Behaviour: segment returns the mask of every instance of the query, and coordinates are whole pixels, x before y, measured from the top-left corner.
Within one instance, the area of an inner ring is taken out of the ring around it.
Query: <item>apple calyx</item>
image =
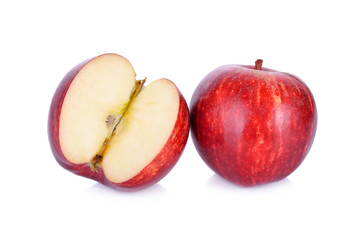
[[[261,59],[259,59],[255,61],[255,69],[258,70],[262,70],[262,68],[263,60]]]
[[[138,95],[143,87],[144,84],[146,80],[146,78],[142,80],[137,80],[134,87],[129,99],[129,101],[126,106],[126,107],[122,109],[121,114],[115,115],[108,115],[108,116],[105,122],[108,127],[110,127],[110,131],[108,136],[105,139],[100,149],[95,155],[94,157],[89,164],[91,168],[92,171],[97,171],[98,168],[101,167],[101,163],[105,152],[114,135],[115,135],[116,130],[122,119],[124,115],[125,115],[133,101]]]

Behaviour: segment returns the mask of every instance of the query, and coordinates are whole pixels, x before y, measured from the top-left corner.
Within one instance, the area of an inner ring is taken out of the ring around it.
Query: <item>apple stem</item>
[[[132,92],[130,96],[130,99],[128,103],[121,114],[115,116],[109,115],[107,118],[106,123],[108,126],[112,125],[110,132],[108,137],[106,137],[100,149],[91,161],[90,164],[92,171],[97,171],[97,167],[101,167],[100,163],[101,163],[105,152],[112,138],[115,134],[116,133],[116,129],[120,123],[123,117],[129,108],[134,99],[135,99],[140,92],[146,80],[146,77],[144,80],[140,80],[136,81],[136,83]]]
[[[262,70],[262,68],[263,60],[261,59],[259,59],[255,61],[255,69],[258,70]]]

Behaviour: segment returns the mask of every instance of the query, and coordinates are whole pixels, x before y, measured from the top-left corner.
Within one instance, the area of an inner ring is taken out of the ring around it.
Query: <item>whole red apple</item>
[[[193,141],[199,154],[209,167],[224,178],[235,183],[246,186],[251,186],[268,183],[285,178],[295,170],[302,162],[309,151],[314,139],[317,123],[317,111],[313,96],[309,89],[302,80],[295,76],[266,68],[262,68],[262,60],[257,60],[255,66],[237,65],[225,65],[214,70],[205,77],[197,87],[192,97],[190,106],[191,112],[191,130]]]
[[[75,174],[90,178],[117,189],[140,189],[155,183],[165,176],[177,162],[186,144],[189,132],[189,114],[187,105],[184,98],[173,82],[166,79],[155,80],[147,86],[143,87],[145,80],[136,80],[134,69],[128,60],[118,54],[104,54],[81,63],[72,69],[64,78],[59,85],[55,93],[50,107],[48,129],[50,145],[53,153],[59,164]]]

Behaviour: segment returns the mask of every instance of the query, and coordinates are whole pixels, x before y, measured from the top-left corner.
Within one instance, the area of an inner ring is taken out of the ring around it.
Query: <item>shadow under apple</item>
[[[251,187],[247,187],[233,183],[223,178],[217,174],[215,173],[207,180],[206,185],[209,188],[215,188],[220,190],[237,191],[260,191],[264,190],[273,191],[287,189],[293,189],[294,187],[293,183],[287,178],[274,182],[269,183],[255,186]]]
[[[88,190],[87,188],[87,193],[91,194],[95,194],[99,195],[100,193],[102,194],[117,195],[131,195],[136,196],[134,195],[139,195],[148,196],[146,195],[155,196],[159,196],[166,195],[168,194],[168,190],[164,187],[161,184],[157,183],[151,186],[140,190],[134,191],[126,191],[116,190],[104,185],[100,183],[94,183]]]

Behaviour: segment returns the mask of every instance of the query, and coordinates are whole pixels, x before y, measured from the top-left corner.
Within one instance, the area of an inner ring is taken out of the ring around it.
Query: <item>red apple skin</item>
[[[108,180],[104,174],[101,167],[93,171],[88,163],[80,164],[75,164],[66,159],[62,152],[59,140],[59,124],[62,107],[63,102],[69,87],[78,73],[90,59],[79,64],[67,73],[57,88],[52,100],[49,113],[48,124],[48,135],[51,149],[56,160],[61,166],[75,174],[95,180],[105,185],[118,190],[130,191],[141,190],[156,183],[166,175],[175,165],[182,154],[188,138],[190,126],[188,106],[181,92],[178,89],[180,102],[177,120],[171,135],[162,149],[156,157],[143,169],[135,176],[127,181],[120,183],[115,183]]]
[[[312,94],[304,82],[297,77],[292,75],[265,68],[257,71],[254,66],[236,65],[225,65],[214,70],[203,79],[197,87],[192,97],[190,105],[191,115],[191,131],[194,144],[201,157],[211,169],[224,178],[239,185],[248,186],[254,186],[280,180],[291,174],[302,162],[308,153],[313,142],[317,125],[317,114],[316,105]]]

